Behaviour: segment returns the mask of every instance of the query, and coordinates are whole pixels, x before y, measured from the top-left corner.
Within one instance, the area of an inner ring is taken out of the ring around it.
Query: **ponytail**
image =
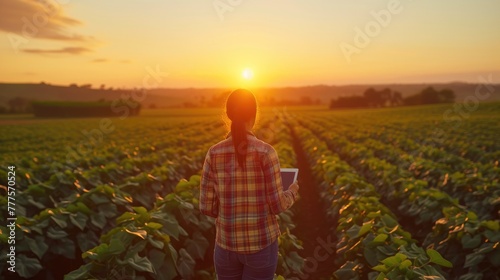
[[[239,166],[243,168],[245,166],[244,164],[246,156],[247,149],[247,134],[246,130],[245,123],[240,121],[233,121],[231,125],[231,133],[233,141],[233,144],[237,161],[238,161]]]
[[[231,133],[236,159],[239,166],[243,168],[245,167],[245,162],[247,151],[247,145],[248,143],[247,138],[246,123],[256,118],[257,104],[254,96],[250,91],[243,89],[237,89],[231,93],[226,102],[226,111],[227,115],[231,121]]]

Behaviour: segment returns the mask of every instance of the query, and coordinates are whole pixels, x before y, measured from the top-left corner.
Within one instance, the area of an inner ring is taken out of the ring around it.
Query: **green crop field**
[[[279,154],[282,167],[299,167],[300,200],[292,208],[279,216],[281,231],[277,279],[499,279],[500,263],[500,103],[484,103],[470,108],[452,104],[384,109],[330,111],[316,107],[262,109],[255,131],[259,138],[273,145]],[[36,119],[28,116],[0,118],[0,213],[6,222],[0,225],[0,271],[11,278],[29,279],[216,279],[212,259],[215,232],[214,221],[199,213],[198,204],[200,171],[208,148],[225,137],[227,130],[222,118],[222,109],[173,109],[169,110],[143,110],[140,116],[123,118]],[[15,263],[15,273],[7,271],[13,259]]]

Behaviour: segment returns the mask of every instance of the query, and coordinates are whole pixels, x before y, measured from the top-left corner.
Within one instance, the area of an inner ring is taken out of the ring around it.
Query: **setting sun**
[[[245,68],[242,73],[242,77],[246,80],[251,80],[253,78],[254,74],[252,70],[248,68]]]

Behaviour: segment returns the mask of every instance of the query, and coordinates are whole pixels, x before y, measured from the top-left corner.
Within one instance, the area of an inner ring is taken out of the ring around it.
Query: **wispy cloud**
[[[97,58],[92,60],[89,62],[96,63],[113,63],[128,64],[132,63],[132,61],[127,59],[118,60],[114,59],[101,58]]]
[[[33,38],[33,37],[46,39],[68,41],[87,41],[92,40],[92,37],[85,36],[75,33],[71,29],[74,27],[82,24],[82,22],[76,19],[70,17],[65,14],[62,6],[58,2],[50,0],[34,1],[18,0],[16,1],[2,1],[0,12],[0,30],[3,31],[16,34],[25,37]]]
[[[66,48],[54,49],[23,49],[22,51],[26,53],[39,54],[80,54],[88,52],[92,52],[92,50],[88,48],[82,47],[64,47]]]

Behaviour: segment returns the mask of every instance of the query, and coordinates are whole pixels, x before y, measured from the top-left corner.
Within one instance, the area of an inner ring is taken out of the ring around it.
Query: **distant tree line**
[[[58,118],[73,117],[96,117],[135,116],[139,114],[141,108],[141,104],[133,101],[120,99],[109,102],[108,101],[90,102],[33,102],[33,112],[36,117],[54,117]]]
[[[131,99],[117,99],[112,101],[108,101],[101,99],[95,102],[76,102],[44,101],[33,101],[20,97],[16,97],[8,100],[8,108],[0,105],[0,114],[33,114],[37,117],[99,117],[130,116],[135,116],[139,114],[141,109],[141,104]]]
[[[331,109],[344,108],[376,108],[387,107],[421,105],[443,103],[453,103],[455,100],[455,95],[453,91],[448,89],[445,89],[438,91],[431,87],[427,87],[420,92],[416,94],[403,98],[401,93],[397,91],[392,91],[389,87],[378,91],[373,88],[369,88],[360,96],[356,96],[340,97],[331,101],[330,106]]]
[[[440,91],[438,91],[431,87],[427,87],[419,93],[415,95],[411,95],[404,99],[404,105],[423,105],[427,104],[448,103],[453,103],[455,100],[455,94],[452,90],[448,89],[444,89]]]
[[[2,106],[0,106],[0,114],[15,114],[32,113],[33,111],[32,103],[31,101],[24,98],[19,97],[15,97],[7,101],[7,103],[8,107]]]

